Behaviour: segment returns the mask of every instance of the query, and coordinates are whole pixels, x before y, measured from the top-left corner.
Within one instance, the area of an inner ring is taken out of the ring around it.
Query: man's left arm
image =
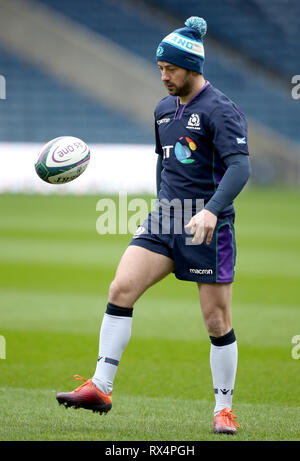
[[[241,191],[247,182],[251,173],[251,169],[248,155],[242,154],[233,154],[222,158],[227,168],[225,174],[220,182],[216,191],[202,211],[196,214],[185,227],[195,236],[191,242],[201,244],[206,239],[206,244],[210,244],[216,224],[218,216],[223,209],[230,204]]]
[[[241,191],[247,182],[251,174],[251,169],[248,155],[242,154],[227,155],[223,160],[227,168],[227,169],[216,191],[204,208],[209,211],[218,216],[223,209],[228,206]]]

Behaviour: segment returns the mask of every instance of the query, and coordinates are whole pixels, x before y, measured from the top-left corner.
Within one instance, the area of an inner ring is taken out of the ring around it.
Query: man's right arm
[[[159,136],[159,132],[158,128],[157,119],[156,109],[154,112],[155,130],[155,151],[158,155],[156,167],[156,182],[157,198],[160,191],[161,181],[161,173],[163,169],[162,163],[163,157],[163,151],[160,140]]]

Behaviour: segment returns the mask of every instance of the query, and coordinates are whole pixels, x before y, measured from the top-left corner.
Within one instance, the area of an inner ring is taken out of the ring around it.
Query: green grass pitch
[[[299,286],[300,282],[300,217],[299,212],[300,190],[260,189],[249,187],[236,201],[236,229],[238,249],[237,270],[233,296],[233,325],[238,339],[239,361],[233,407],[236,411],[241,428],[236,437],[212,434],[214,398],[209,363],[209,340],[203,324],[195,283],[178,281],[172,274],[145,293],[135,306],[132,337],[122,357],[115,381],[112,410],[106,417],[81,409],[76,411],[58,406],[55,397],[56,392],[71,390],[80,383],[72,378],[75,373],[88,378],[94,373],[98,352],[99,329],[106,305],[108,289],[120,258],[130,239],[130,235],[98,235],[96,231],[96,206],[99,196],[48,196],[0,195],[0,334],[6,339],[6,359],[0,359],[0,405],[1,411],[0,440],[107,440],[111,441],[138,440],[152,441],[253,440],[300,440],[300,361],[292,358],[292,337],[300,334]]]

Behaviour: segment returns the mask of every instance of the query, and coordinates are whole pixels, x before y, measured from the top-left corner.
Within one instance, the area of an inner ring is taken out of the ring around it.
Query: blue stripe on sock
[[[108,363],[113,365],[118,366],[119,362],[119,361],[106,357],[105,359],[105,363]]]

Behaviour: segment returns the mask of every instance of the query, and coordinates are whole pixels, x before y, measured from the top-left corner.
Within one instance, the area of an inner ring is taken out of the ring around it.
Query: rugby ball
[[[70,136],[63,136],[54,139],[45,144],[39,153],[35,166],[36,173],[44,181],[53,184],[63,184],[72,181],[83,173],[87,167],[90,159],[90,152],[89,148],[85,142],[78,138]]]

